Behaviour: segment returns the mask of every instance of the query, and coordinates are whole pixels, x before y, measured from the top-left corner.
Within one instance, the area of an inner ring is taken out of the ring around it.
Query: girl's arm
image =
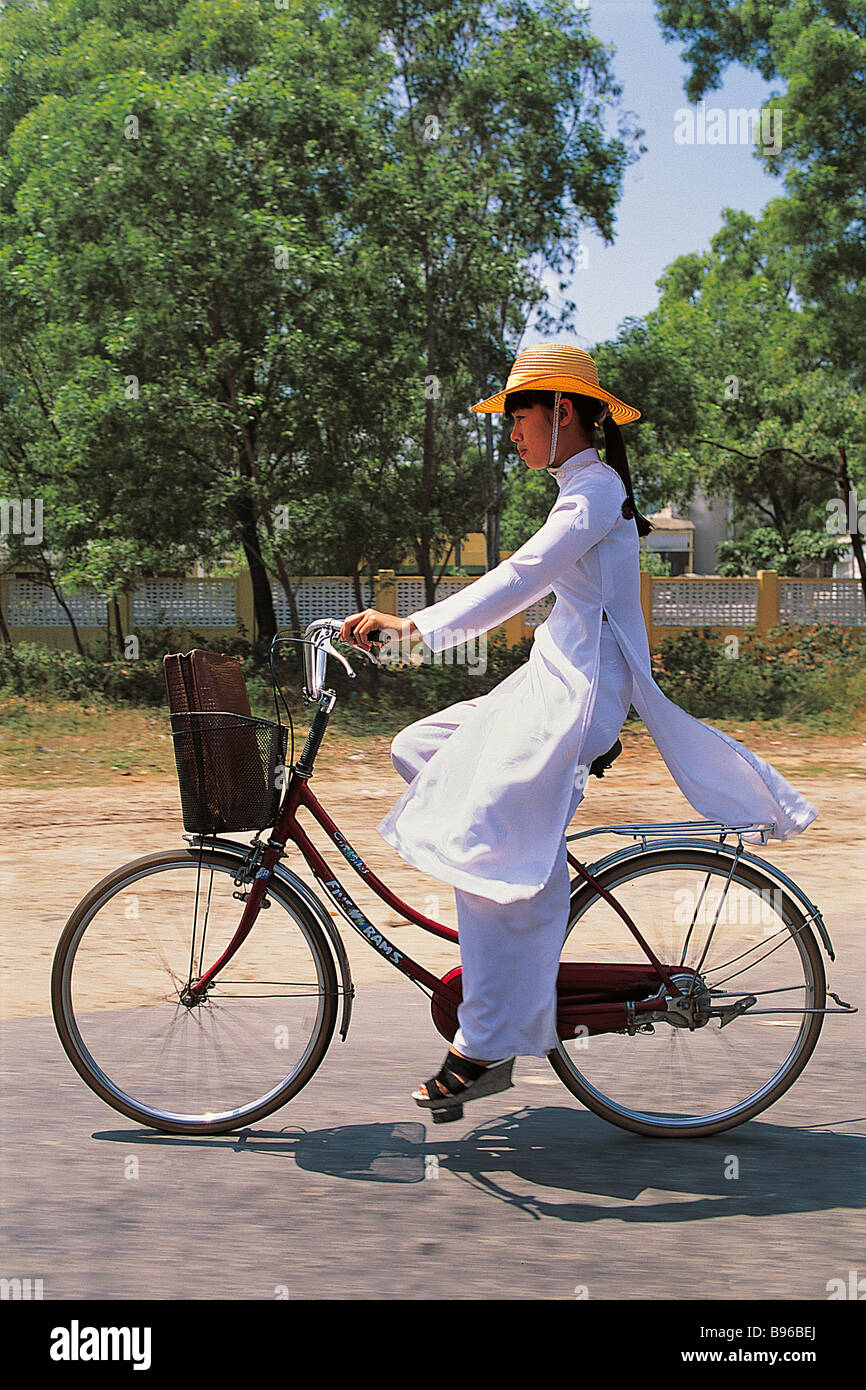
[[[555,580],[577,562],[584,554],[607,535],[621,515],[623,489],[620,480],[606,470],[583,479],[580,493],[560,498],[542,527],[508,559],[450,596],[409,616],[431,650],[438,651],[458,644],[499,625],[549,593]]]

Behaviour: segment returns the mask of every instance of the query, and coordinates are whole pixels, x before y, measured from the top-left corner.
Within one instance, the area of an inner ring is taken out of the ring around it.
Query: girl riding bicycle
[[[710,819],[751,824],[772,823],[780,840],[802,832],[818,813],[777,771],[732,738],[686,714],[663,695],[653,678],[640,598],[639,537],[651,529],[636,507],[619,424],[639,419],[639,412],[600,386],[594,359],[574,347],[556,344],[526,350],[517,358],[504,390],[472,407],[477,412],[505,412],[513,421],[511,437],[528,468],[547,469],[556,480],[559,496],[542,528],[502,564],[447,598],[404,618],[370,609],[346,617],[340,636],[365,648],[374,629],[420,637],[436,652],[488,631],[553,591],[556,601],[547,621],[537,628],[529,661],[486,696],[460,702],[399,732],[392,744],[392,762],[409,785],[378,830],[409,864],[454,886],[463,974],[458,1033],[439,1073],[412,1094],[418,1105],[440,1110],[508,1088],[516,1055],[545,1056],[556,1047],[556,978],[567,922],[569,887],[564,833],[583,795],[587,767],[612,747],[632,705],[642,717],[672,775],[694,809]],[[595,449],[595,424],[604,427],[605,461]]]

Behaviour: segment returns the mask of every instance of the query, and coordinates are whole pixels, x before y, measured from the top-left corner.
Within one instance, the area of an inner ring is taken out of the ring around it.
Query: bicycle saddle
[[[605,753],[596,758],[590,765],[589,774],[601,778],[603,778],[605,772],[623,751],[621,742],[618,738],[614,745]]]

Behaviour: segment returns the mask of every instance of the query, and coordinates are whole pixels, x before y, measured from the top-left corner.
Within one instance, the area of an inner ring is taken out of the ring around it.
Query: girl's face
[[[510,438],[517,448],[525,464],[532,469],[547,468],[550,450],[552,426],[552,413],[544,408],[540,402],[529,407],[516,408],[513,413],[513,426]]]

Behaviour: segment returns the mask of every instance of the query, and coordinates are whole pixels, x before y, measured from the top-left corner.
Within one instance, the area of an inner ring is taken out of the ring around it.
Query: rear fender
[[[773,864],[735,846],[716,842],[708,843],[706,839],[670,838],[642,842],[614,852],[592,864],[584,865],[587,871],[598,878],[613,866],[661,850],[686,848],[699,851],[710,858],[738,859],[755,867],[777,882],[802,909],[807,921],[814,925],[832,962],[836,959],[828,932],[819,909],[791,879]],[[578,877],[572,881],[571,908],[583,892],[592,892],[591,887]]]

